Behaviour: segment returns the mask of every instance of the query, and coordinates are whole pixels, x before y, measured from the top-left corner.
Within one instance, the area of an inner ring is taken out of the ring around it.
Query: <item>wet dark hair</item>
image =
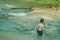
[[[42,17],[40,20],[40,23],[43,23],[44,21],[44,19]]]

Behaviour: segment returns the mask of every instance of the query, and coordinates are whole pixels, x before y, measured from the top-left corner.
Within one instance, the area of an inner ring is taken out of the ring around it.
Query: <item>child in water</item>
[[[48,27],[44,24],[44,19],[42,18],[41,17],[40,22],[37,26],[37,32],[39,36],[42,36],[43,34],[43,28],[46,27],[44,28]]]

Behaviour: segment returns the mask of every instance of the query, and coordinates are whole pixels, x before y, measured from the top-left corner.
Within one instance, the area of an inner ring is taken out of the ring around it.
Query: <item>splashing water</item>
[[[53,18],[48,16],[41,16],[41,18],[48,19],[49,20],[53,20]]]

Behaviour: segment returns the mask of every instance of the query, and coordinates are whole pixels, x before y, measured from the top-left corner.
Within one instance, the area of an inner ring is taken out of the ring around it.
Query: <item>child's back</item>
[[[37,32],[41,37],[43,33],[43,28],[46,27],[44,23],[44,19],[40,19],[40,22],[37,26]]]
[[[38,24],[37,29],[38,31],[42,31],[44,27],[44,25],[45,24],[42,23]]]

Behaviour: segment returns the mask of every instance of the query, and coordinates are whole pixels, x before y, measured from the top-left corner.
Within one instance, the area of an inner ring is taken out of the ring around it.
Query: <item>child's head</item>
[[[40,23],[43,23],[44,21],[44,19],[42,17],[40,20]]]

